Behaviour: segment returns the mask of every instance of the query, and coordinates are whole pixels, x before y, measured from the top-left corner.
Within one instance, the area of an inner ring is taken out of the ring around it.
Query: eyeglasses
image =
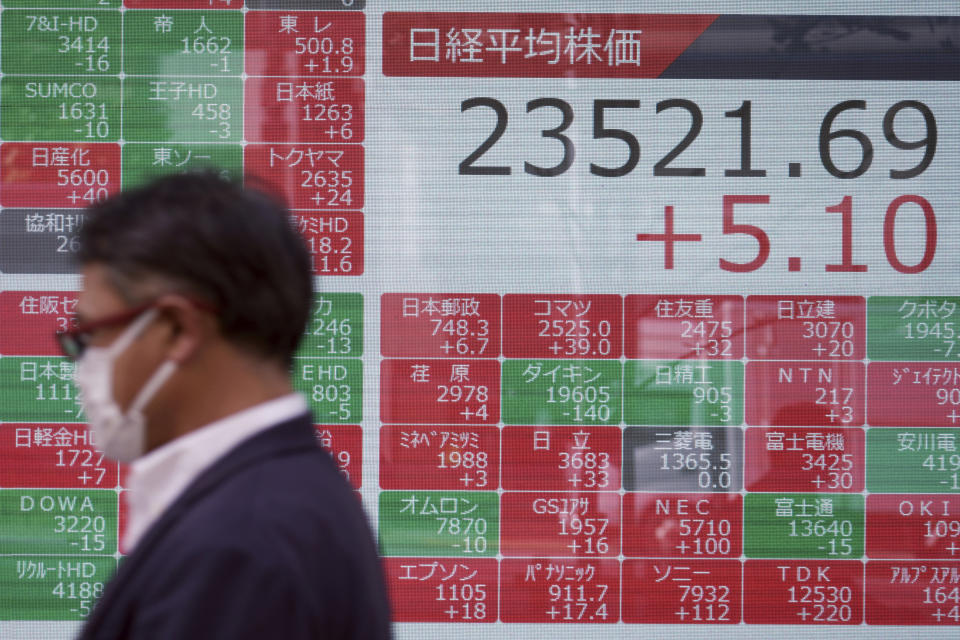
[[[56,338],[64,355],[72,360],[79,360],[91,342],[93,334],[100,330],[123,326],[130,323],[147,310],[158,306],[158,300],[154,300],[106,317],[86,323],[79,324],[71,329],[57,333]],[[215,309],[208,304],[197,300],[186,298],[192,305],[202,310],[212,313],[216,313]]]

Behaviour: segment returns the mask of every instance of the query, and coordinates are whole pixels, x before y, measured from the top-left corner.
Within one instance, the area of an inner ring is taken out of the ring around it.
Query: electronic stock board
[[[314,410],[318,436],[358,492],[379,540],[399,638],[633,637],[956,637],[960,616],[960,219],[960,8],[954,2],[446,2],[313,0],[2,0],[0,23],[0,637],[65,638],[74,633],[123,555],[125,471],[96,452],[53,333],[69,325],[80,283],[71,260],[87,204],[161,173],[211,167],[282,195],[315,260],[315,307],[291,376]]]

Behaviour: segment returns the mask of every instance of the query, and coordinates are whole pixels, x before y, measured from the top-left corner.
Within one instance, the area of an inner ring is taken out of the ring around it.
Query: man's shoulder
[[[169,535],[177,537],[182,535],[201,541],[206,537],[222,541],[224,536],[241,543],[247,537],[251,543],[259,543],[258,537],[274,535],[291,526],[314,526],[320,531],[328,526],[343,527],[356,521],[356,516],[362,513],[358,502],[326,452],[316,447],[283,451],[252,458],[227,470],[198,495],[185,494],[182,515]],[[221,464],[229,464],[229,456]]]
[[[373,537],[356,495],[339,474],[330,456],[313,444],[312,425],[303,446],[277,446],[278,438],[265,434],[266,443],[247,442],[220,460],[178,500],[136,547],[117,577],[123,586],[108,592],[114,618],[128,616],[147,626],[176,612],[183,619],[221,617],[218,605],[243,618],[286,619],[296,612],[304,629],[326,629],[325,638],[388,638],[388,608]],[[253,607],[248,616],[238,613]]]
[[[339,581],[343,584],[364,583],[377,569],[375,544],[359,500],[339,474],[328,454],[318,447],[252,458],[219,477],[205,490],[191,496],[189,489],[184,502],[174,507],[176,513],[157,534],[146,541],[150,548],[136,550],[144,554],[142,566],[164,573],[182,574],[183,568],[225,561],[237,565],[246,565],[250,575],[282,575],[294,590],[315,590],[318,582]]]

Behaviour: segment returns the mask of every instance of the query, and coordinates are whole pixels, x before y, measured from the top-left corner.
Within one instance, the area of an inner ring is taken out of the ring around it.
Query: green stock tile
[[[241,179],[243,172],[243,155],[242,146],[235,144],[129,143],[122,148],[122,186],[126,189],[142,184],[160,175],[205,169],[218,170],[226,179]]]
[[[873,360],[904,361],[960,361],[960,314],[958,308],[960,297],[936,296],[877,296],[868,298],[867,314],[868,328],[868,357]]]
[[[126,38],[124,49],[124,72],[129,75],[188,76],[239,76],[243,71],[244,43],[244,15],[240,12],[231,11],[157,10],[126,11],[124,22]]]
[[[294,388],[305,396],[312,411],[316,422],[326,424],[348,423],[352,424],[359,423],[362,419],[363,363],[359,358],[295,358],[292,375]]]
[[[116,570],[117,561],[111,557],[29,556],[0,557],[0,593],[17,595],[4,598],[4,606],[0,608],[0,620],[40,621],[45,620],[72,621],[85,619],[103,590],[106,583]]]
[[[868,491],[879,493],[960,493],[960,451],[957,446],[959,430],[951,429],[882,427],[870,429],[867,433],[866,464],[866,487]]]
[[[807,558],[830,559],[859,559],[863,554],[864,526],[864,496],[854,494],[773,493],[747,493],[744,499],[743,545],[745,556],[752,558]]]
[[[0,555],[13,554],[52,554],[113,555],[117,548],[118,494],[112,490],[22,489],[1,489],[0,494]]]
[[[519,360],[507,359],[502,366],[502,420],[508,424],[543,425],[619,424],[621,404],[621,363],[616,360]]]
[[[122,0],[3,0],[1,4],[7,9],[18,8],[63,8],[86,9],[119,9],[122,4]]]
[[[315,295],[311,315],[304,335],[297,353],[298,357],[361,356],[363,351],[363,296],[358,293],[326,293]]]
[[[47,76],[17,77],[5,76],[0,81],[0,98],[4,115],[0,121],[0,134],[5,141],[111,142],[120,139],[120,119],[121,81],[115,77]]]
[[[74,364],[64,357],[44,356],[5,356],[0,359],[0,422],[84,422],[81,406],[77,399],[77,391],[73,384]]]
[[[737,361],[695,360],[628,360],[625,365],[624,382],[624,421],[628,424],[642,425],[699,426],[738,426],[743,422],[743,393],[744,365]]]
[[[379,537],[381,554],[385,556],[449,556],[472,557],[495,556],[498,550],[499,534],[499,496],[493,492],[385,491],[379,495]]]
[[[112,11],[59,11],[27,9],[4,11],[0,33],[0,68],[4,74],[78,74],[115,75],[120,73],[121,33],[121,13]]]
[[[207,78],[187,77],[128,77],[124,83],[123,118],[124,140],[136,142],[241,142],[243,129],[243,89],[240,77]]]

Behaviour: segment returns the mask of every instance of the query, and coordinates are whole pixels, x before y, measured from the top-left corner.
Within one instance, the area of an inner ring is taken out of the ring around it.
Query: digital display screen
[[[124,555],[126,470],[98,453],[54,333],[70,326],[81,282],[73,258],[87,205],[163,173],[212,168],[283,197],[313,256],[316,303],[290,375],[315,414],[317,437],[355,488],[378,540],[398,638],[672,638],[955,637],[960,623],[960,93],[960,6],[947,2],[439,2],[340,0],[1,0],[0,5],[0,638],[72,638]]]

